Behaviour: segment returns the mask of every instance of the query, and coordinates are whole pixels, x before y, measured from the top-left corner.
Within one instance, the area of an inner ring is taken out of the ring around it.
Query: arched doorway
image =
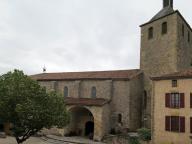
[[[94,129],[94,122],[90,121],[88,121],[87,123],[86,121],[85,128],[85,136],[89,136],[93,135]]]
[[[69,110],[71,116],[70,123],[68,127],[68,132],[70,136],[84,136],[88,137],[87,136],[92,139],[94,135],[94,119],[93,115],[90,110],[84,107],[74,107],[70,109]]]

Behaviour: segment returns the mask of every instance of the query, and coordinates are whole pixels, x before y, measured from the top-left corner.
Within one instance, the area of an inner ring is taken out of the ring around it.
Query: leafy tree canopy
[[[33,80],[22,72],[18,70],[14,70],[14,72],[9,72],[1,76],[0,77],[0,118],[5,122],[13,124],[12,132],[16,139],[17,143],[21,143],[27,139],[31,136],[35,134],[43,128],[51,128],[52,126],[63,127],[68,123],[69,119],[66,109],[65,103],[63,97],[55,92],[47,93],[45,88],[42,88],[38,83],[38,82]]]

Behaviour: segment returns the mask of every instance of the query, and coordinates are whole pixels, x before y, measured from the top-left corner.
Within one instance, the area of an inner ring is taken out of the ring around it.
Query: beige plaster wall
[[[192,136],[192,134],[190,134],[190,117],[192,117],[192,112],[190,106],[190,94],[192,91],[192,79],[184,79],[182,80],[178,80],[178,87],[174,88],[173,88],[171,84],[171,80],[167,80],[157,81],[154,82],[153,97],[154,114],[153,127],[154,127],[153,132],[153,140],[154,144],[190,144],[192,141],[189,136]],[[186,133],[178,133],[165,131],[165,116],[185,116],[185,125],[186,125],[185,129]],[[174,109],[166,108],[165,105],[165,93],[170,93],[173,92],[185,93],[185,108],[178,109]]]

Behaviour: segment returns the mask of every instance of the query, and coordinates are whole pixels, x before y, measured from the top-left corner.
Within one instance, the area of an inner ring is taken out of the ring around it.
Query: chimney
[[[163,8],[168,7],[174,8],[173,7],[173,0],[163,0]]]

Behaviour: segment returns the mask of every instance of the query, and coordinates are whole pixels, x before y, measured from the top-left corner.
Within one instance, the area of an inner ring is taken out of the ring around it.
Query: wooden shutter
[[[171,96],[170,93],[166,93],[165,96],[165,107],[170,107]]]
[[[184,93],[180,93],[180,108],[184,108],[185,106],[185,97]]]
[[[192,108],[192,93],[190,93],[190,108]]]
[[[171,117],[170,116],[166,116],[165,119],[165,129],[166,131],[170,131],[171,130],[170,125],[171,118],[170,120]]]
[[[180,132],[185,132],[185,117],[180,117]]]
[[[190,117],[190,131],[192,134],[192,117]]]

